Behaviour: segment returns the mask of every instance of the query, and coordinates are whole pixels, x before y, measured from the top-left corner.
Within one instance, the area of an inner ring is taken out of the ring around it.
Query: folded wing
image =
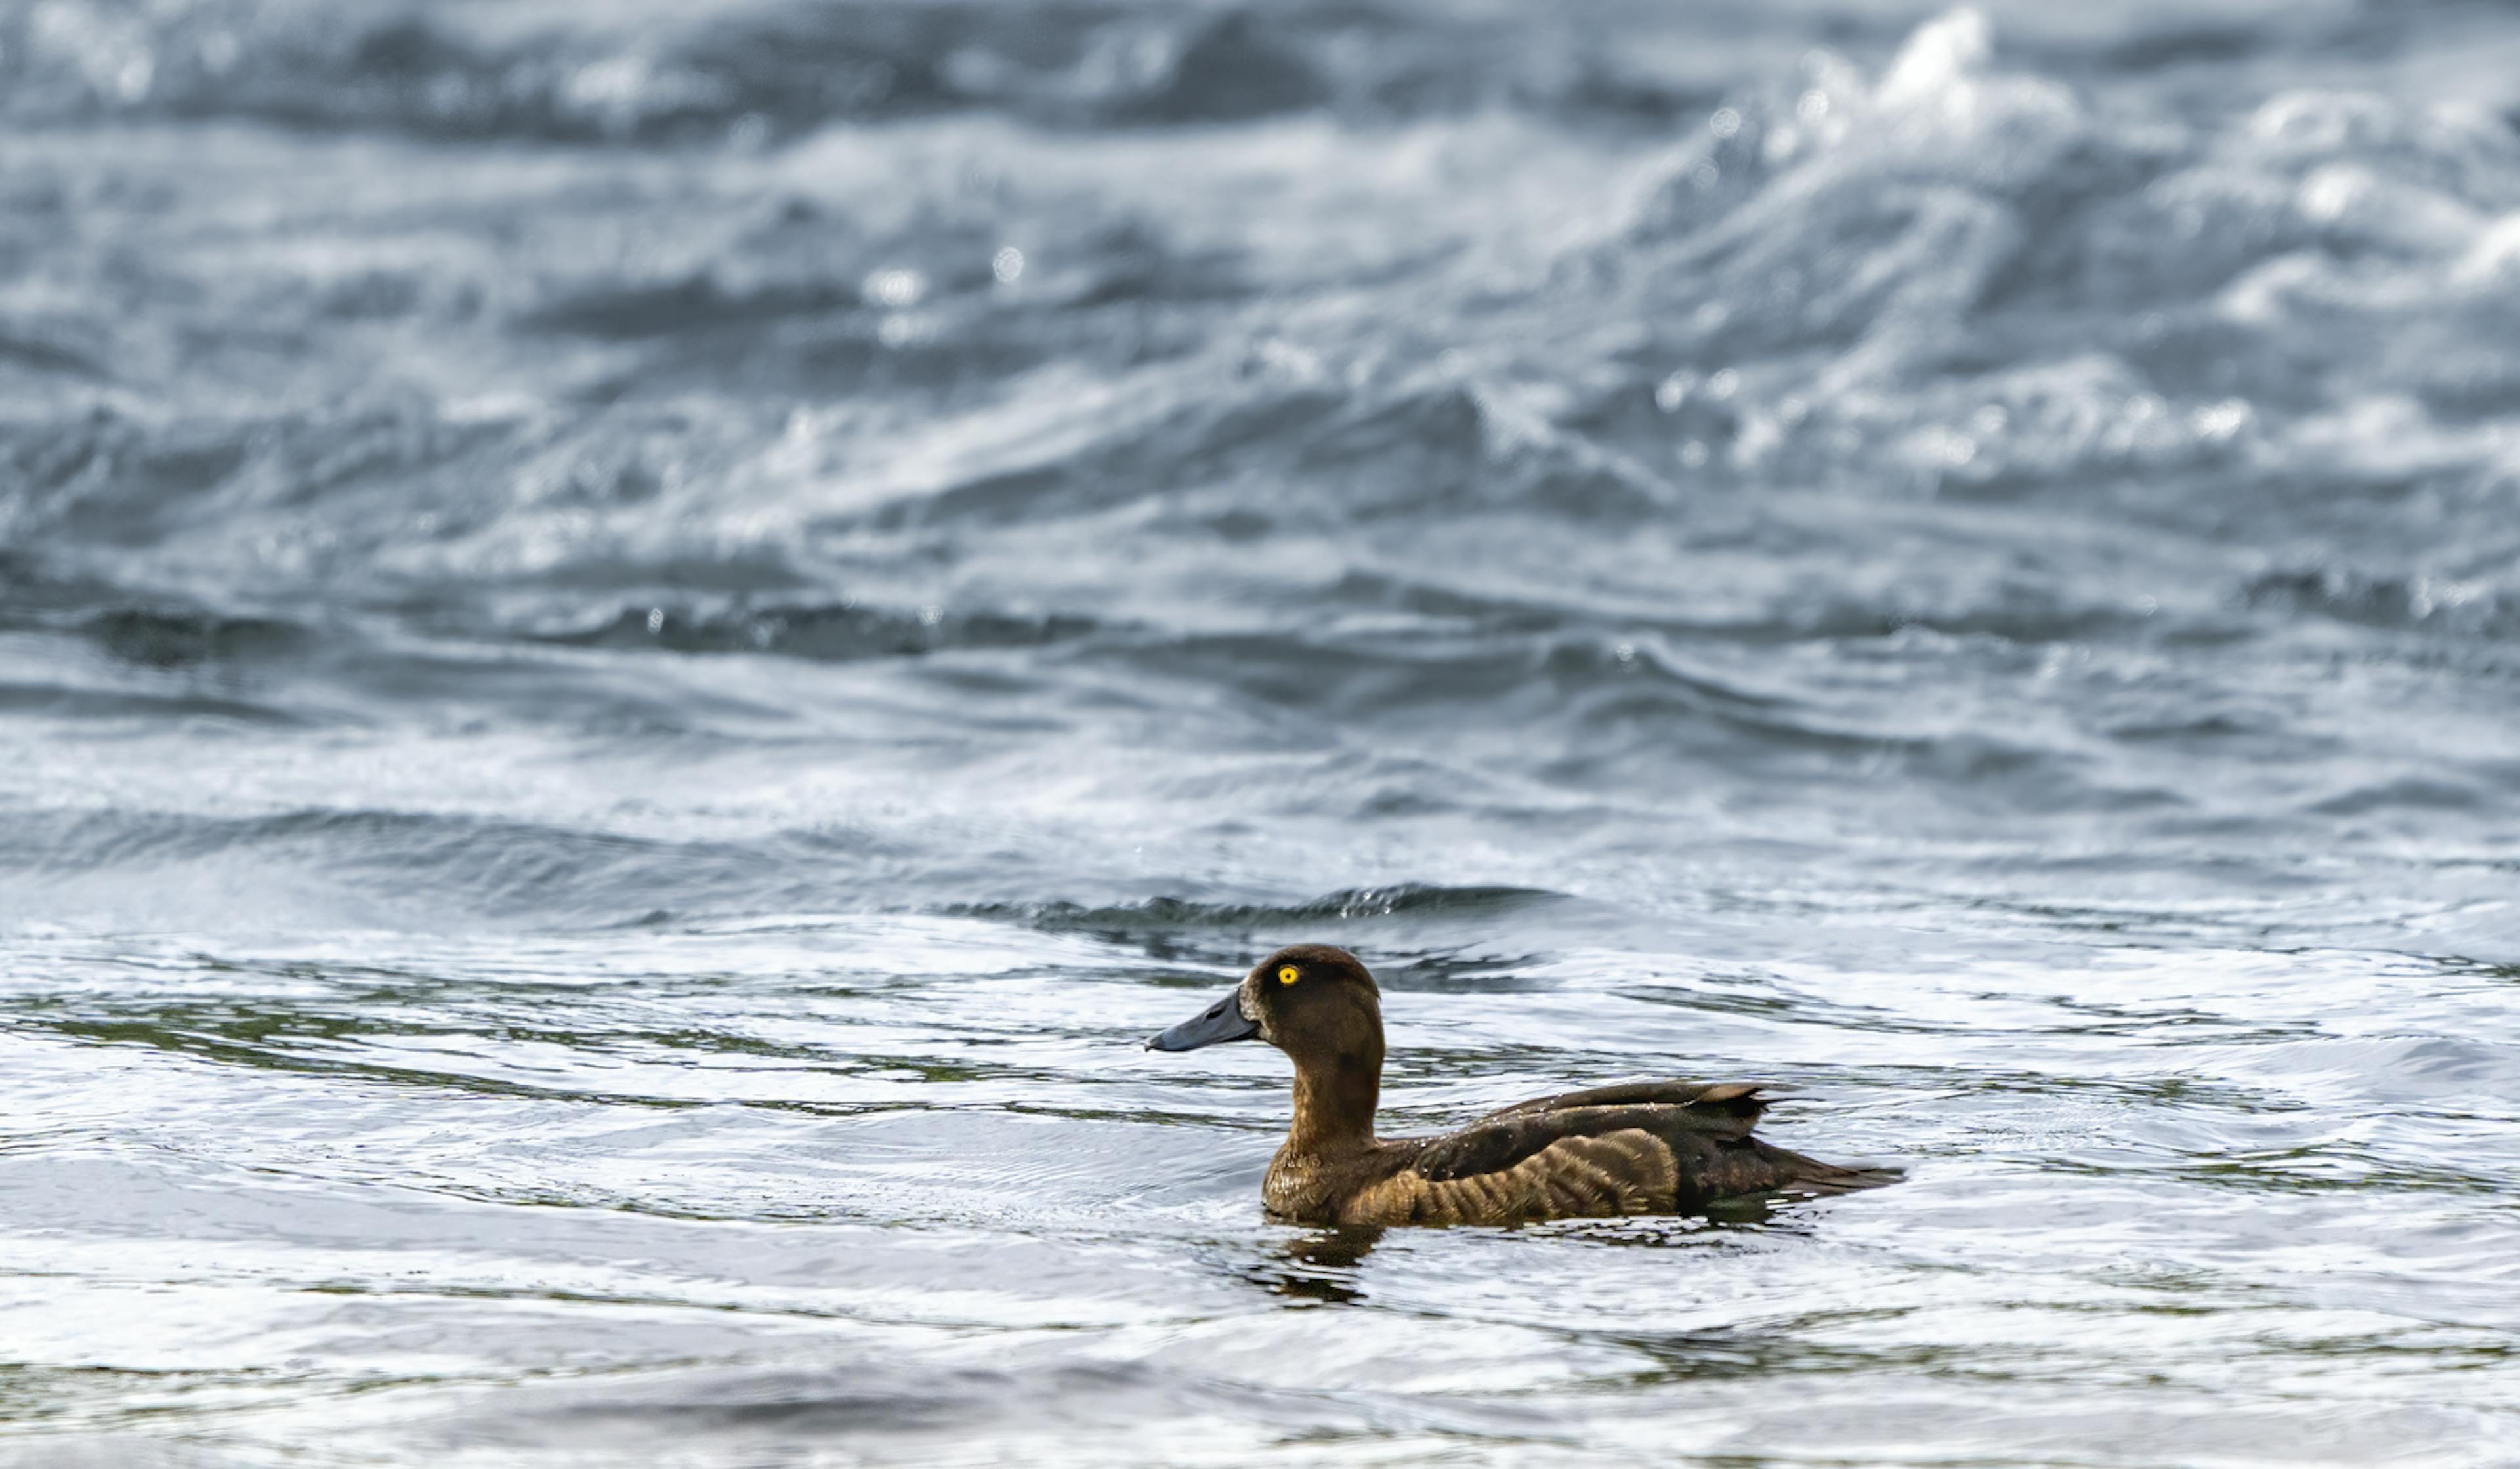
[[[1655,1081],[1590,1089],[1517,1104],[1489,1114],[1457,1133],[1428,1140],[1413,1160],[1412,1215],[1423,1221],[1508,1222],[1513,1219],[1695,1210],[1717,1199],[1765,1193],[1836,1193],[1892,1181],[1896,1172],[1838,1167],[1774,1146],[1750,1135],[1773,1089],[1754,1084]]]
[[[1459,1132],[1431,1140],[1416,1161],[1416,1171],[1435,1182],[1509,1169],[1562,1139],[1599,1136],[1638,1131],[1670,1146],[1715,1145],[1748,1139],[1764,1104],[1750,1087],[1722,1097],[1683,1102],[1584,1103],[1508,1109],[1485,1117]]]
[[[1793,1089],[1759,1083],[1706,1083],[1669,1079],[1617,1084],[1576,1091],[1525,1101],[1485,1114],[1474,1126],[1527,1115],[1587,1107],[1631,1104],[1726,1107],[1748,1102],[1748,1115],[1754,1119],[1768,1098],[1791,1093]]]

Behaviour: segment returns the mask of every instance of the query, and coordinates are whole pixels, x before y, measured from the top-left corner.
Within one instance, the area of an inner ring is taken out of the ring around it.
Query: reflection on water
[[[1242,1277],[1293,1306],[1353,1304],[1368,1299],[1366,1261],[1387,1231],[1378,1225],[1298,1229],[1269,1248],[1262,1259],[1242,1272]],[[1706,1230],[1734,1226],[1772,1224],[1790,1204],[1776,1195],[1720,1200],[1698,1217],[1560,1221],[1542,1224],[1511,1226],[1498,1231],[1508,1235],[1529,1231],[1552,1240],[1649,1249],[1703,1244]]]
[[[1367,1299],[1360,1268],[1385,1230],[1375,1225],[1302,1230],[1271,1250],[1266,1258],[1243,1277],[1291,1305],[1347,1305]]]

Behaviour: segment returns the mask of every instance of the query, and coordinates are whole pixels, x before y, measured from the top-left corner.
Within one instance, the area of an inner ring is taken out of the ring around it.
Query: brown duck
[[[1263,1198],[1271,1216],[1292,1223],[1350,1225],[1508,1224],[1553,1218],[1696,1212],[1721,1199],[1767,1194],[1833,1194],[1894,1181],[1896,1171],[1840,1167],[1778,1148],[1750,1135],[1766,1102],[1757,1084],[1650,1081],[1597,1088],[1528,1101],[1488,1114],[1449,1135],[1381,1139],[1372,1134],[1384,1046],[1376,984],[1356,957],[1338,948],[1307,944],[1280,950],[1261,962],[1230,993],[1197,1016],[1149,1039],[1148,1048],[1174,1051],[1255,1038],[1285,1050],[1295,1063],[1293,1124],[1265,1176]]]

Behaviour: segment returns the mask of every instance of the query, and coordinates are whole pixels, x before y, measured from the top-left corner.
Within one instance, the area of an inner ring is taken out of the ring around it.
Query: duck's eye
[[[1301,972],[1297,967],[1289,965],[1280,967],[1277,973],[1277,978],[1282,985],[1291,985],[1297,982],[1301,976]]]

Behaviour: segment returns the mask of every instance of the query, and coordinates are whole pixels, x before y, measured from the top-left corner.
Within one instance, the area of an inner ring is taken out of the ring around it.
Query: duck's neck
[[[1328,1055],[1311,1055],[1297,1060],[1293,1093],[1293,1115],[1286,1149],[1299,1154],[1329,1154],[1369,1147],[1374,1142],[1372,1125],[1377,1104],[1382,1046],[1378,1036],[1355,1048]]]

